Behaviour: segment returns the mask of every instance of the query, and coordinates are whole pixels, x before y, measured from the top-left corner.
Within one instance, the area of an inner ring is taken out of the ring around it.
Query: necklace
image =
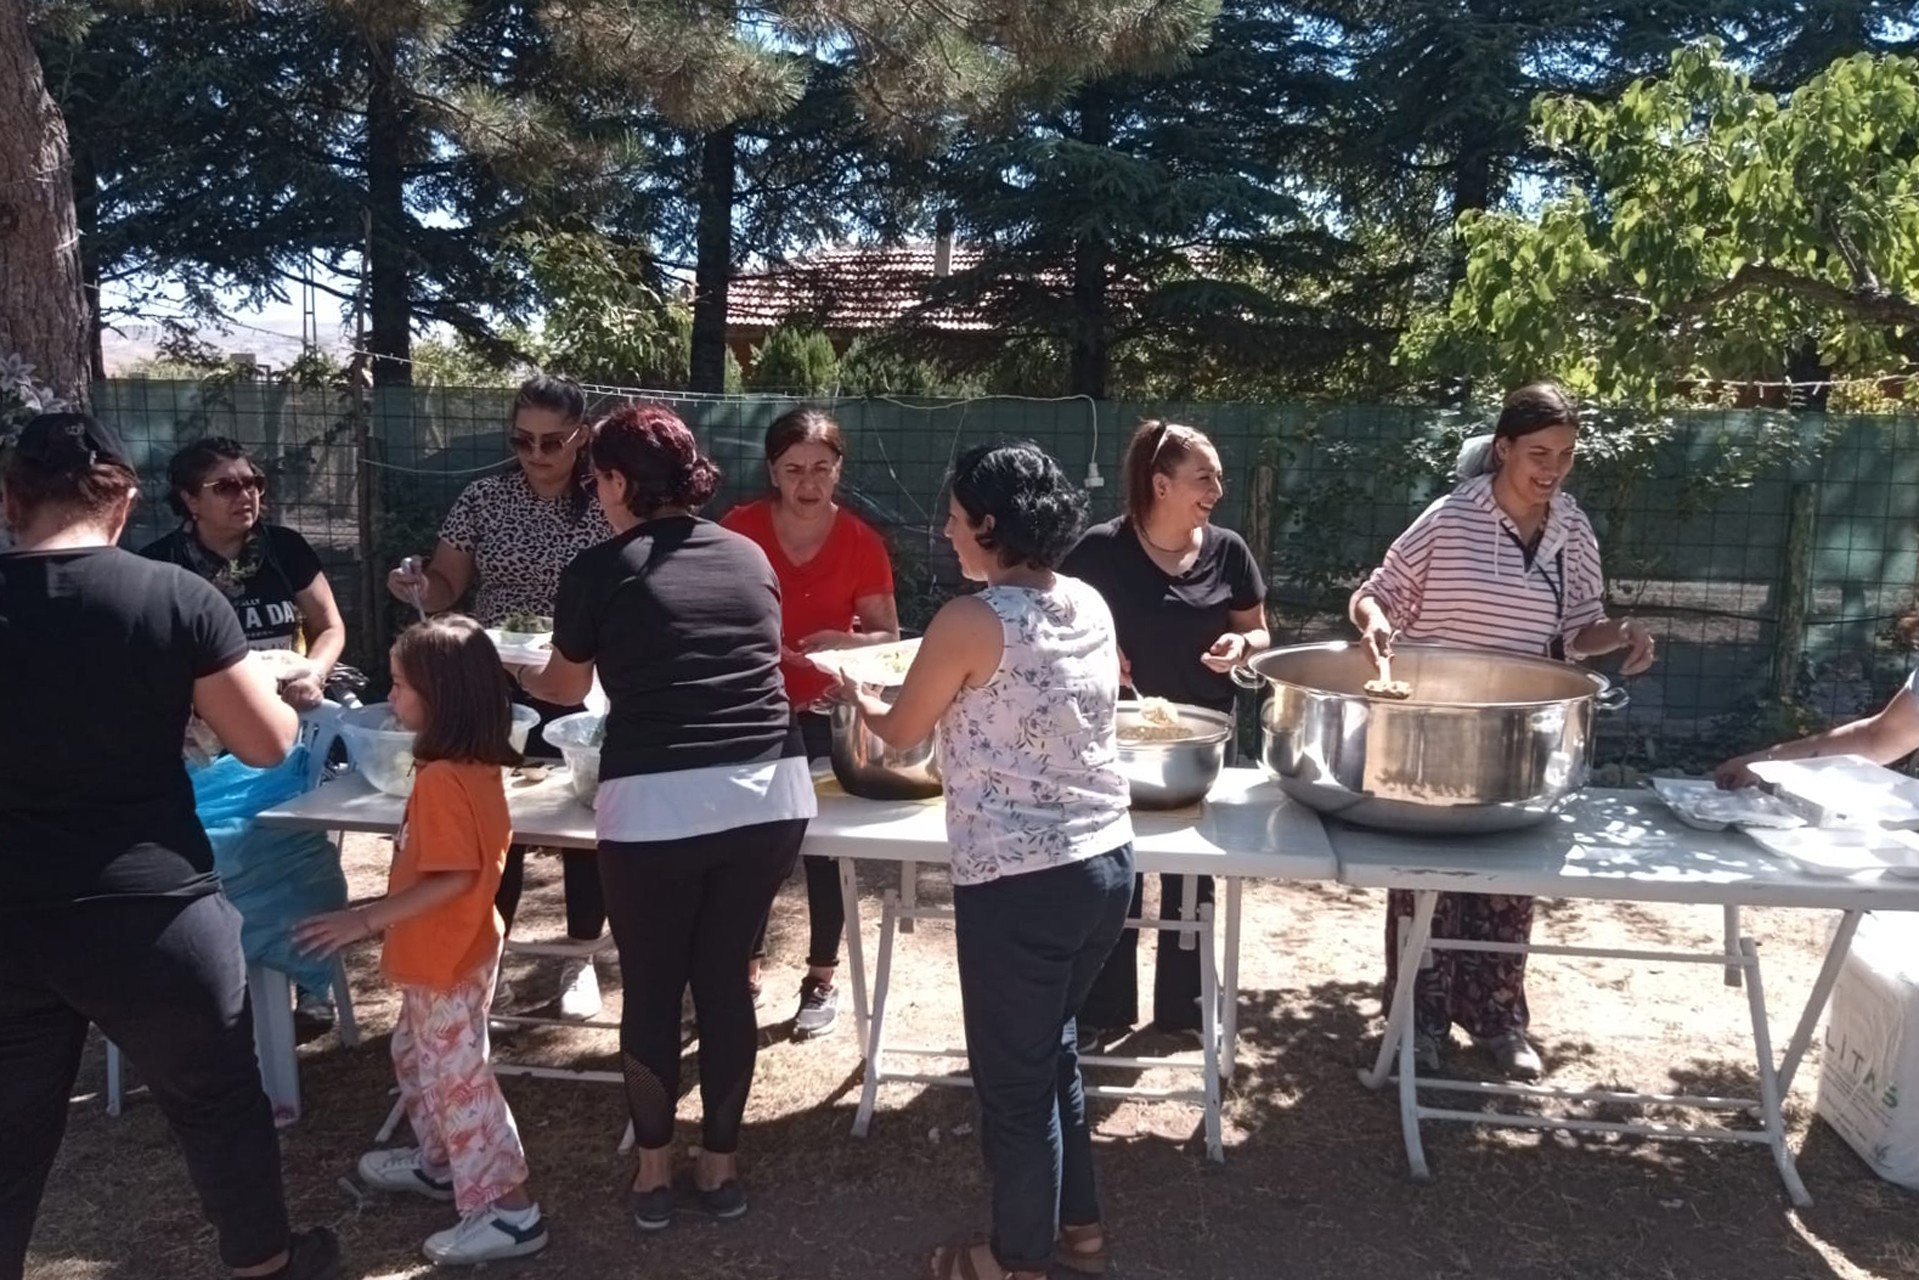
[[[1160,545],[1151,538],[1143,524],[1136,527],[1136,531],[1141,541],[1151,548],[1163,554],[1183,558],[1197,549],[1190,544],[1177,548],[1171,548]]]
[[[248,582],[262,569],[265,558],[265,541],[261,526],[257,524],[247,533],[237,557],[229,558],[206,547],[192,526],[187,527],[184,542],[188,566],[230,598],[237,598],[246,591]]]

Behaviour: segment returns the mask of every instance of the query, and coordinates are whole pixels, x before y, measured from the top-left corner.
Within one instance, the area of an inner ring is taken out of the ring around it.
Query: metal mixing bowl
[[[1181,725],[1191,736],[1171,741],[1130,741],[1122,736],[1118,742],[1119,762],[1129,784],[1133,809],[1173,809],[1202,800],[1217,780],[1224,764],[1227,745],[1235,729],[1231,715],[1186,704],[1174,704]],[[1116,728],[1120,731],[1142,724],[1139,701],[1120,701],[1116,708]]]
[[[1391,673],[1413,687],[1408,701],[1392,701],[1367,695],[1362,686],[1377,675],[1363,646],[1338,643],[1289,647],[1260,654],[1233,673],[1237,683],[1271,691],[1261,710],[1261,759],[1283,790],[1311,808],[1362,825],[1419,833],[1462,834],[1514,829],[1542,821],[1588,782],[1595,711],[1623,706],[1626,698],[1601,675],[1567,663],[1483,650],[1419,644],[1397,645]]]
[[[852,703],[835,703],[831,715],[831,763],[835,777],[849,794],[875,800],[921,799],[939,795],[942,789],[936,754],[936,732],[921,742],[905,747],[891,747],[871,731],[861,710]],[[899,690],[891,688],[878,693],[890,705]]]

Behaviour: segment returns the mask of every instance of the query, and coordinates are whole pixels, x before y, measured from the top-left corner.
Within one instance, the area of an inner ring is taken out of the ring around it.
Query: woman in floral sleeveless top
[[[1044,1277],[1054,1260],[1072,1269],[1100,1273],[1109,1262],[1095,1185],[1076,1041],[1076,1014],[1125,923],[1134,873],[1127,783],[1118,766],[1114,716],[1118,693],[1118,657],[1110,611],[1092,587],[1054,572],[1083,525],[1084,501],[1053,459],[1031,443],[975,447],[956,465],[947,531],[967,578],[987,584],[982,592],[947,603],[935,617],[893,707],[853,687],[840,691],[859,702],[874,733],[893,743],[918,742],[937,729],[945,787],[960,981],[969,1060],[982,1114],[981,1139],[992,1182],[992,1240],[942,1248],[930,1260],[935,1280]]]

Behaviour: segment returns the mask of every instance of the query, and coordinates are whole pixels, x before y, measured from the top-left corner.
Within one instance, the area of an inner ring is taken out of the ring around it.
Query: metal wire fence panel
[[[1600,760],[1642,768],[1701,768],[1741,748],[1874,709],[1899,686],[1911,662],[1893,631],[1919,584],[1919,424],[1907,417],[1838,418],[1759,411],[1698,412],[1667,418],[1596,414],[1570,485],[1600,534],[1613,610],[1644,618],[1662,639],[1660,665],[1631,683],[1632,707],[1602,726]],[[893,549],[903,619],[916,627],[963,584],[943,535],[946,473],[962,448],[997,438],[1034,439],[1088,487],[1095,520],[1120,510],[1122,447],[1139,420],[1163,417],[1205,429],[1220,450],[1228,487],[1215,518],[1245,535],[1266,568],[1277,643],[1346,636],[1346,596],[1419,510],[1450,487],[1458,445],[1484,421],[1413,406],[1158,404],[997,398],[959,401],[870,398],[822,402],[838,416],[848,444],[842,500],[886,534]],[[378,668],[395,616],[383,588],[384,573],[403,554],[430,552],[444,511],[465,483],[511,463],[505,440],[513,392],[499,389],[344,390],[123,380],[95,388],[97,410],[126,433],[148,485],[127,543],[140,544],[173,526],[160,501],[167,456],[196,435],[227,433],[254,449],[272,476],[273,517],[303,532],[322,554],[356,639],[350,653]],[[681,413],[725,473],[712,514],[764,489],[763,436],[777,415],[808,401],[786,396],[706,397],[645,393]],[[594,396],[596,412],[623,398],[609,388]]]

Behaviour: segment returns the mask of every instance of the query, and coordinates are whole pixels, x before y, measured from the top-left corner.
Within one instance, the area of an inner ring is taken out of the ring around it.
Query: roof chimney
[[[954,225],[954,220],[950,211],[943,211],[936,217],[936,236],[934,248],[934,277],[946,277],[951,274]]]

